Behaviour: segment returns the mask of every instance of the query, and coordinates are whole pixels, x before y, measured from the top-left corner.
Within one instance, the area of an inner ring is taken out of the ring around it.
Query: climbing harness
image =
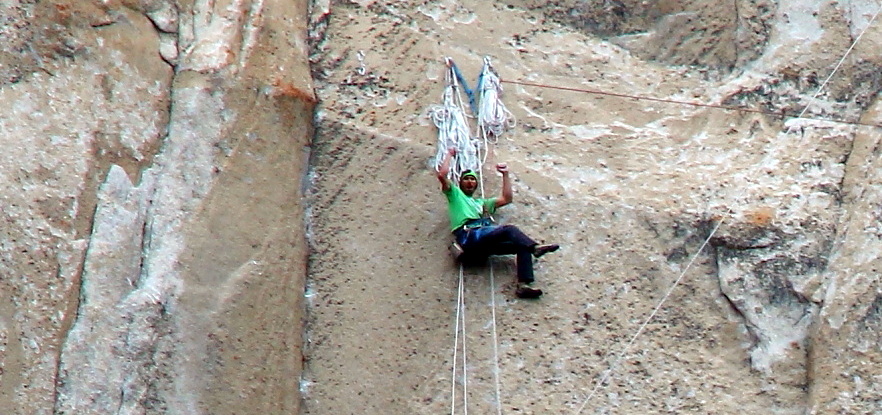
[[[480,188],[480,195],[484,197],[483,165],[486,160],[490,144],[496,142],[505,129],[514,126],[513,117],[501,101],[501,85],[488,57],[484,59],[484,65],[477,84],[479,102],[475,103],[474,94],[453,61],[447,57],[446,85],[442,98],[442,104],[430,108],[429,113],[438,130],[437,152],[433,163],[437,172],[451,147],[457,150],[447,179],[456,182],[467,169],[476,172]],[[468,379],[466,349],[465,308],[463,265],[460,260],[454,330],[453,363],[451,382],[451,415],[455,414],[457,401],[456,397],[457,365],[461,359],[462,408],[464,413],[468,414]],[[495,386],[497,415],[502,415],[501,389],[496,318],[495,277],[492,261],[490,267],[490,292],[494,367],[493,371]],[[464,101],[460,92],[465,93],[469,98],[469,106],[477,119],[480,140],[471,138]],[[463,250],[454,243],[451,253],[459,259]]]
[[[439,166],[449,147],[457,148],[457,162],[451,170],[450,179],[457,180],[463,171],[470,169],[482,174],[482,167],[489,151],[489,145],[496,142],[504,129],[514,125],[514,118],[500,101],[502,83],[567,90],[637,99],[766,114],[784,117],[788,114],[721,105],[705,104],[580,89],[556,87],[532,83],[500,80],[490,66],[487,58],[476,87],[478,101],[476,106],[473,95],[452,60],[448,60],[447,86],[443,96],[443,104],[432,109],[430,113],[439,131],[438,150],[435,159],[435,168]],[[596,393],[607,384],[648,324],[653,320],[712,239],[725,222],[726,215],[719,219],[682,271],[611,363],[575,412],[580,415]],[[461,335],[463,407],[467,414],[468,400],[465,343],[465,307],[462,264],[460,266],[455,330],[452,386],[451,395],[451,414],[455,414],[457,362]],[[796,118],[878,127],[882,125],[806,116],[808,110],[882,11],[881,5],[867,25],[855,39],[831,72]],[[501,414],[501,390],[495,308],[495,277],[491,262],[490,271],[494,366],[497,414]],[[479,135],[483,142],[470,138],[464,102],[459,92],[469,95],[469,105],[475,113]],[[480,176],[481,192],[483,197],[483,178]],[[792,132],[794,126],[790,125],[786,133]]]

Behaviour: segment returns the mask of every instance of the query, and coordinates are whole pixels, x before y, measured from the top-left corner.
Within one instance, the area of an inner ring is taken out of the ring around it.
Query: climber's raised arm
[[[450,189],[451,183],[447,177],[449,173],[450,169],[450,164],[453,157],[456,153],[456,148],[450,148],[443,159],[441,164],[438,168],[437,173],[437,177],[441,184],[443,192]]]
[[[495,206],[497,209],[512,202],[513,198],[513,194],[511,182],[507,165],[504,163],[499,163],[496,167],[497,171],[502,174],[502,183],[501,194],[495,200]]]

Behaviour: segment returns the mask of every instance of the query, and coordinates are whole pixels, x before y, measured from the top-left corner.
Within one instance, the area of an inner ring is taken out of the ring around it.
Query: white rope
[[[461,327],[462,329],[462,360],[463,408],[463,414],[468,415],[468,380],[467,361],[466,338],[466,326],[465,328],[466,317],[465,313],[466,309],[464,291],[464,279],[462,276],[462,264],[460,267],[461,272],[460,275],[460,293],[459,297],[461,298],[460,304],[462,310],[460,314],[462,321]]]
[[[452,364],[451,387],[451,415],[455,415],[456,401],[456,387],[458,355],[458,351],[460,347],[460,333],[462,333],[462,340],[461,344],[462,350],[462,362],[463,400],[464,410],[467,415],[468,398],[467,383],[467,369],[465,329],[465,310],[464,287],[463,267],[460,263],[459,272],[459,279],[458,284],[457,295],[455,330]]]
[[[870,20],[867,25],[856,38],[836,65],[833,70],[820,86],[816,92],[811,98],[809,102],[801,112],[797,118],[802,118],[808,110],[811,105],[816,102],[816,99],[820,94],[841,66],[862,37],[872,25],[882,10],[882,3],[880,3],[880,7]],[[787,131],[788,133],[794,128],[792,124]]]
[[[461,95],[452,63],[448,57],[447,62],[446,86],[442,98],[442,104],[429,108],[429,114],[438,129],[437,151],[434,161],[434,166],[437,171],[451,147],[457,150],[447,178],[457,183],[461,174],[467,170],[473,170],[478,174],[481,198],[485,197],[484,191],[483,166],[489,153],[488,136],[496,138],[507,128],[514,126],[513,117],[500,100],[501,86],[498,76],[493,72],[489,59],[485,57],[479,101],[478,118],[482,141],[471,139],[467,117],[466,107]],[[463,266],[460,264],[459,275],[451,384],[451,415],[456,413],[456,388],[458,353],[461,343],[462,355],[462,369],[463,413],[468,414],[468,380],[467,365]],[[490,286],[495,388],[497,414],[502,415],[502,406],[497,327],[496,319],[495,279],[492,261],[490,267]]]
[[[463,272],[462,265],[460,265],[459,276],[458,290],[455,317],[455,330],[452,362],[453,362],[452,368],[451,385],[451,415],[455,415],[456,385],[456,373],[459,343],[460,323],[460,315],[462,298]]]
[[[476,170],[480,173],[480,168],[476,141],[471,139],[464,103],[461,96],[453,67],[453,61],[447,58],[448,70],[446,76],[446,84],[442,98],[442,104],[429,108],[429,115],[438,129],[437,151],[434,162],[435,171],[439,169],[450,148],[454,148],[458,151],[451,163],[448,179],[457,182],[460,175],[466,170]],[[457,377],[458,351],[462,347],[462,393],[463,411],[467,415],[468,411],[468,380],[466,338],[464,284],[463,267],[460,263],[457,296],[455,330],[452,365],[451,386],[451,415],[456,413],[456,383]]]
[[[493,266],[492,260],[489,265],[491,307],[492,325],[493,351],[494,377],[497,415],[502,415],[502,401],[500,375],[496,313],[494,264]],[[485,126],[482,120],[482,109],[488,107],[486,101],[490,99],[497,101],[500,106],[502,104],[497,95],[493,95],[481,93],[479,96],[479,123],[484,153],[480,158],[482,167],[478,170],[479,174],[480,193],[482,198],[486,197],[485,193],[483,175],[483,167],[489,153],[488,136],[488,130]],[[483,70],[487,72],[490,67],[489,59],[485,57]],[[491,74],[496,80],[496,84],[499,85],[498,79],[495,74]],[[484,82],[487,81],[486,75],[484,75]]]
[[[576,412],[577,415],[581,413],[584,408],[597,391],[608,379],[635,342],[637,338],[643,331],[648,324],[656,315],[673,291],[679,284],[697,258],[723,223],[725,221],[721,219],[720,221],[704,241],[679,276],[675,281],[650,314],[632,337],[620,354],[591,392],[585,399],[582,404]]]
[[[502,86],[499,78],[493,69],[489,58],[485,56],[481,77],[480,91],[478,91],[479,97],[478,112],[477,116],[479,129],[483,132],[485,136],[492,136],[495,142],[506,130],[514,127],[516,123],[514,116],[506,107],[501,99],[502,91]]]
[[[502,415],[501,387],[499,361],[498,343],[496,319],[496,313],[495,286],[494,271],[492,261],[490,267],[490,288],[491,304],[492,326],[493,347],[494,363],[494,374],[496,398],[497,415]]]
[[[437,171],[447,154],[449,148],[454,148],[458,151],[451,163],[448,178],[456,182],[461,174],[467,170],[477,170],[481,168],[478,156],[478,141],[471,138],[470,129],[467,118],[466,106],[463,100],[451,60],[448,57],[448,70],[445,77],[446,85],[442,97],[442,104],[430,107],[429,116],[437,127],[438,131],[437,151],[434,160],[434,167]]]

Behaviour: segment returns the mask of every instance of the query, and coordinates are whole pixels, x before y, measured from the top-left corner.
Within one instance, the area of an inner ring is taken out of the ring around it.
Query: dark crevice
[[[327,136],[318,116],[319,110],[323,105],[320,94],[314,93],[313,117],[310,121],[312,125],[312,135],[309,141],[307,163],[303,171],[302,188],[305,249],[304,292],[303,311],[301,338],[301,370],[299,382],[300,386],[307,380],[310,367],[309,356],[315,346],[310,340],[311,329],[315,322],[307,295],[311,287],[310,277],[315,271],[316,265],[312,259],[316,242],[314,238],[315,227],[314,222],[314,208],[319,202],[319,190],[313,179],[317,174],[321,174],[318,167],[325,154],[327,144],[322,145],[320,137]],[[325,78],[320,68],[323,61],[326,57],[322,50],[330,21],[330,10],[314,21],[310,21],[307,32],[308,56],[308,63],[311,77],[316,83]],[[316,1],[308,1],[307,16],[316,16]],[[307,413],[308,401],[306,395],[301,393],[300,400],[301,412]]]
[[[100,20],[102,21],[92,22],[88,25],[93,28],[105,28],[117,24],[117,21],[113,20]]]
[[[716,247],[721,247],[735,251],[745,251],[767,249],[776,245],[776,243],[772,242],[757,244],[750,243],[747,241],[742,241],[730,239],[726,237],[713,237],[709,242],[710,245]]]
[[[772,248],[780,244],[784,237],[780,232],[757,225],[739,229],[734,228],[730,230],[730,234],[718,234],[710,238],[708,244],[716,248],[722,248],[737,251],[748,251]]]
[[[146,276],[146,262],[151,243],[150,234],[150,225],[152,222],[147,217],[147,212],[149,212],[152,206],[153,193],[145,195],[147,206],[144,207],[144,215],[141,232],[140,245],[139,276],[137,281],[130,281],[132,289],[136,288],[139,284]]]
[[[740,318],[745,327],[750,338],[751,346],[752,347],[758,343],[760,339],[757,330],[750,322],[748,318],[734,300],[727,295],[724,288],[720,274],[721,264],[721,254],[718,246],[711,245],[711,254],[714,259],[714,270],[719,291],[729,307],[730,311]]]
[[[153,206],[157,191],[155,178],[149,193],[144,195],[147,204],[144,208],[144,220],[141,237],[141,247],[139,280],[133,283],[135,287],[139,286],[142,281],[147,278],[148,271],[146,264],[152,243],[152,228],[153,220],[152,216]],[[162,152],[168,143],[173,118],[175,103],[175,89],[176,81],[179,73],[175,67],[169,85],[167,107],[165,111],[167,115],[163,134],[156,140],[155,145],[150,154],[149,160],[145,160],[140,166],[139,175],[139,180],[145,171],[153,167],[154,161]]]
[[[861,135],[854,134],[847,152],[845,154],[841,163],[844,167],[842,177],[838,183],[839,195],[837,199],[838,205],[844,208],[846,195],[852,194],[854,189],[847,189],[847,180],[853,175],[857,173],[856,168],[859,172],[859,167],[852,167],[855,166],[860,166],[860,163],[856,163],[852,164],[852,156],[854,155],[856,145],[855,141],[859,139]],[[868,152],[869,155],[877,155],[878,141],[876,147]],[[871,135],[865,135],[865,137],[871,137]],[[860,183],[859,181],[855,181],[855,183]]]
[[[122,413],[126,395],[124,386],[120,386],[119,391],[119,404],[116,410],[116,414],[118,415]]]

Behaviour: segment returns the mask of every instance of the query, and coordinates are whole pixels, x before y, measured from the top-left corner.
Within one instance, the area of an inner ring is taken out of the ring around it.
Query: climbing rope
[[[483,145],[479,151],[483,148],[483,156],[480,156],[481,166],[478,170],[479,174],[480,194],[482,198],[486,198],[483,175],[483,167],[489,153],[491,140],[494,144],[507,127],[514,126],[513,117],[501,101],[501,87],[498,76],[492,68],[489,58],[485,57],[481,75],[478,82],[479,95],[478,108],[478,126]],[[497,333],[494,265],[491,260],[489,267],[489,286],[491,305],[491,324],[493,343],[493,351],[494,377],[497,415],[502,415],[502,402]]]
[[[501,99],[502,90],[502,86],[499,78],[492,66],[489,57],[485,57],[482,70],[477,87],[479,94],[479,99],[477,116],[479,129],[482,133],[483,138],[492,137],[494,143],[503,134],[506,129],[514,128],[516,122],[514,116],[505,106]]]
[[[584,399],[583,404],[579,407],[575,413],[579,415],[590,400],[599,389],[609,379],[624,357],[630,350],[637,338],[643,331],[650,321],[654,318],[665,302],[682,280],[695,261],[724,222],[725,221],[721,219],[710,233],[696,252],[689,261],[684,269],[665,294],[650,314],[640,326],[620,353],[618,357],[597,383],[589,395]]]
[[[437,172],[451,147],[457,149],[456,156],[452,161],[447,178],[457,183],[460,175],[467,170],[472,170],[481,175],[481,167],[478,142],[472,139],[465,109],[465,104],[459,89],[465,89],[471,99],[472,94],[466,85],[461,86],[464,82],[452,59],[447,58],[446,84],[442,97],[442,104],[430,108],[429,114],[438,130],[437,150],[434,161],[434,166]],[[462,349],[462,401],[463,413],[468,414],[468,381],[465,320],[465,304],[463,267],[460,263],[457,294],[456,315],[451,383],[451,415],[456,415],[456,388],[458,357],[458,350]]]
[[[819,87],[815,94],[811,97],[810,101],[802,111],[798,118],[802,118],[828,83],[836,73],[851,52],[882,11],[882,3],[879,8],[870,20],[867,25],[855,39],[831,72]],[[788,130],[789,133],[793,127],[792,125]],[[864,125],[864,124],[857,123],[857,124]]]
[[[459,175],[467,169],[475,170],[481,176],[483,163],[486,159],[487,152],[481,157],[481,148],[470,136],[462,99],[457,88],[457,81],[462,77],[448,59],[447,86],[442,105],[432,109],[431,116],[439,130],[438,149],[435,159],[436,169],[451,146],[457,148],[458,153],[457,162],[451,170],[450,180],[458,180]],[[485,59],[485,64],[478,85],[480,99],[477,110],[478,128],[483,139],[483,150],[488,151],[488,140],[497,140],[506,126],[514,126],[513,118],[499,99],[501,91],[501,83],[506,82],[528,86],[574,91],[619,97],[755,113],[785,117],[785,113],[764,111],[747,108],[689,102],[582,89],[561,87],[523,82],[499,80],[489,63],[489,59]],[[684,269],[640,326],[576,411],[577,415],[581,413],[591,399],[608,381],[649,323],[653,320],[724,222],[721,218],[687,264]],[[457,349],[461,332],[463,339],[463,401],[467,412],[467,383],[465,345],[465,309],[462,271],[461,265],[457,304],[451,412],[453,414],[455,402],[455,389]],[[810,99],[797,118],[866,126],[878,127],[882,125],[804,116],[811,106],[882,11],[881,5],[867,25],[855,39],[829,75]],[[493,337],[494,345],[494,372],[496,384],[497,413],[501,415],[501,385],[499,377],[498,339],[496,329],[495,300],[495,280],[491,262],[490,275]],[[484,192],[482,176],[480,178],[482,197]],[[787,133],[792,132],[793,126],[789,126]]]
[[[597,90],[559,86],[521,81],[502,80],[501,82],[504,83],[548,89],[577,92],[596,95],[609,96],[627,99],[632,99],[640,101],[647,101],[717,109],[747,113],[752,113],[784,118],[788,117],[788,114],[782,111],[778,112],[759,110],[744,107],[730,106],[715,104],[701,103],[628,94]],[[882,125],[856,121],[818,117],[805,116],[805,108],[796,118],[826,122],[842,124],[882,128]]]
[[[509,124],[508,120],[513,118],[505,107],[500,98],[501,88],[498,77],[492,69],[489,58],[485,57],[482,72],[479,81],[478,124],[483,146],[484,154],[480,157],[481,163],[479,174],[480,194],[482,199],[486,197],[484,188],[483,167],[489,153],[490,135],[492,135],[494,144]],[[502,402],[497,333],[494,265],[491,260],[489,267],[489,283],[493,346],[494,377],[497,415],[502,415]]]
[[[446,84],[442,98],[442,104],[430,107],[429,114],[438,129],[437,151],[434,160],[434,166],[437,172],[451,148],[456,148],[456,155],[452,161],[448,175],[449,180],[457,182],[464,171],[471,170],[477,173],[481,197],[485,198],[483,171],[483,165],[487,158],[491,141],[495,143],[505,129],[514,126],[514,118],[501,101],[501,84],[487,57],[484,61],[484,66],[478,81],[478,92],[479,103],[475,105],[474,94],[467,86],[461,74],[452,60],[447,58]],[[458,352],[462,350],[462,378],[463,410],[467,415],[468,407],[468,380],[466,350],[465,310],[463,265],[460,263],[457,296],[456,315],[451,383],[451,415],[456,413],[456,391]],[[490,298],[491,304],[495,391],[497,415],[502,415],[501,390],[496,312],[495,279],[492,261],[490,267]],[[471,138],[465,103],[460,92],[465,92],[469,98],[469,105],[476,114],[481,141]]]
[[[493,351],[494,365],[494,377],[497,415],[502,415],[501,386],[499,361],[498,342],[497,329],[495,289],[495,282],[493,265],[491,262],[490,267],[490,286],[492,325]]]
[[[466,415],[468,411],[467,370],[466,341],[464,284],[463,267],[461,264],[459,270],[458,288],[456,312],[455,330],[453,354],[453,364],[451,380],[451,415],[455,415],[456,399],[456,384],[457,352],[460,347],[460,333],[462,333],[461,347],[462,349],[462,360],[463,408]]]
[[[472,139],[465,109],[465,103],[460,92],[461,88],[455,65],[451,59],[447,58],[448,69],[445,77],[446,85],[442,97],[442,104],[434,106],[429,109],[429,115],[438,129],[437,151],[434,160],[434,167],[437,171],[450,148],[456,148],[457,154],[450,167],[448,178],[454,182],[458,181],[461,174],[467,170],[477,171],[480,167],[480,161],[478,157],[478,141]]]

